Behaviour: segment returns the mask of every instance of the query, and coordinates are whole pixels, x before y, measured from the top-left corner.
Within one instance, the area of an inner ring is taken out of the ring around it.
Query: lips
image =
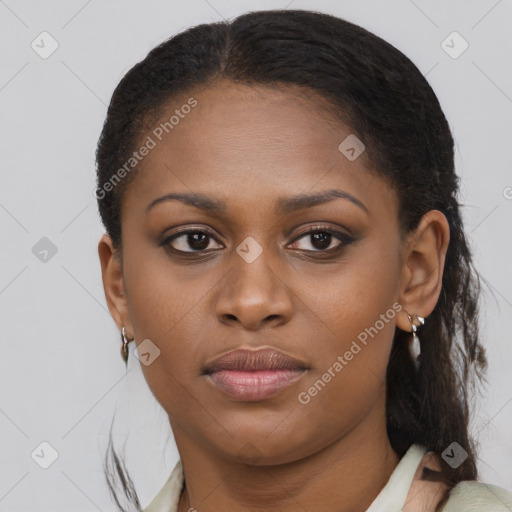
[[[254,371],[259,370],[283,370],[304,369],[307,367],[302,362],[283,353],[274,349],[266,348],[257,350],[241,349],[231,351],[215,359],[210,363],[205,366],[205,373],[211,373],[223,370]]]
[[[308,369],[306,364],[298,360],[272,348],[265,348],[257,350],[239,349],[227,353],[215,359],[206,365],[203,373],[211,384],[231,398],[240,401],[260,401],[275,395],[298,380]]]

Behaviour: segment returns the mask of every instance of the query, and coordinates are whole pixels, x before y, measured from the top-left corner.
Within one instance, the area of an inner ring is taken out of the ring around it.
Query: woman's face
[[[134,336],[138,345],[145,339],[148,364],[140,365],[152,391],[169,416],[178,444],[187,440],[225,456],[271,464],[289,462],[315,453],[349,434],[363,438],[385,428],[385,373],[397,319],[401,266],[401,246],[396,195],[383,180],[364,168],[364,153],[354,160],[349,138],[340,151],[339,146],[352,132],[341,123],[330,122],[318,99],[303,100],[291,90],[220,83],[173,100],[160,120],[140,139],[151,147],[139,164],[140,170],[125,194],[122,208],[123,282],[126,305],[123,318],[129,340]],[[298,361],[303,369],[247,374],[225,369],[217,381],[204,371],[210,361],[237,348],[256,349],[273,348]],[[191,196],[191,200],[161,199],[170,193]],[[167,131],[160,126],[174,115],[179,117]],[[313,195],[319,198],[308,201],[302,198]]]

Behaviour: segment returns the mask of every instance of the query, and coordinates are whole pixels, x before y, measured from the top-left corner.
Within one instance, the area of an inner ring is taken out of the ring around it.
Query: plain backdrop
[[[307,1],[295,0],[190,0],[186,2],[155,0],[90,0],[46,1],[0,0],[0,225],[2,240],[0,247],[0,512],[81,512],[114,510],[104,479],[102,461],[112,416],[117,411],[115,426],[117,448],[126,442],[126,461],[145,507],[164,483],[178,457],[165,414],[153,398],[143,378],[139,362],[131,353],[128,373],[119,355],[120,337],[105,305],[96,245],[102,233],[95,198],[95,147],[112,93],[122,76],[155,45],[191,25],[229,18],[253,9],[302,8],[334,14],[367,28],[404,52],[428,79],[439,99],[455,136],[457,173],[462,177],[461,202],[477,265],[487,284],[482,295],[482,333],[490,364],[486,394],[474,412],[473,428],[481,444],[479,463],[481,479],[512,490],[512,272],[511,268],[512,230],[512,65],[511,0],[452,1],[400,0]],[[45,51],[56,50],[44,59],[41,37],[46,38]],[[445,51],[448,36],[452,55]]]

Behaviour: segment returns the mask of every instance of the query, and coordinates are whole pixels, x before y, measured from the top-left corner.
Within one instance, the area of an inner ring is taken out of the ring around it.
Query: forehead
[[[194,89],[169,101],[158,120],[153,122],[141,139],[151,138],[152,147],[142,161],[133,187],[129,188],[123,204],[137,199],[147,204],[160,195],[175,191],[194,191],[225,198],[242,206],[261,202],[263,198],[271,198],[342,187],[362,200],[373,192],[376,186],[382,189],[385,183],[366,169],[366,156],[364,152],[354,160],[349,160],[338,147],[349,137],[354,137],[349,126],[337,119],[329,102],[317,95],[307,96],[304,90],[287,87],[250,86],[223,81],[212,86]]]

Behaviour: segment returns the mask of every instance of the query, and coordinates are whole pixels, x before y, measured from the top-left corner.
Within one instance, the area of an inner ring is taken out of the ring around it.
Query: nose
[[[293,311],[292,290],[278,270],[271,268],[269,259],[265,257],[264,250],[257,259],[249,263],[239,256],[235,255],[232,270],[228,273],[216,303],[216,315],[220,322],[231,326],[238,324],[248,330],[258,330],[268,325],[278,326],[286,323],[290,320]]]

